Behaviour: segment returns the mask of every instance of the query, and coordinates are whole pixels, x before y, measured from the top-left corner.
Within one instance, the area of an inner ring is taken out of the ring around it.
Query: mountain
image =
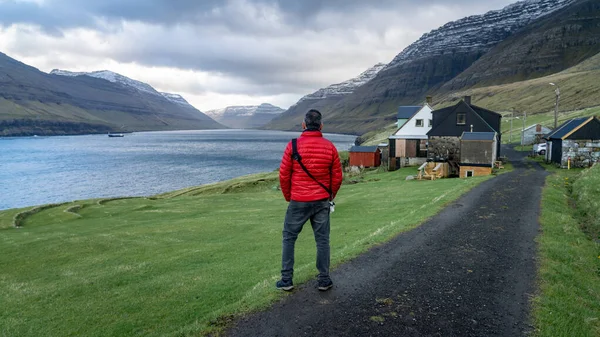
[[[0,53],[0,136],[77,134],[116,131],[176,130],[185,129],[212,129],[224,127],[190,105],[185,107],[166,98],[150,86],[115,73],[104,71],[87,74],[65,72],[57,70],[50,75]]]
[[[600,53],[600,2],[596,0],[581,0],[537,21],[498,44],[466,70],[443,86],[442,91],[452,91],[465,88],[509,83],[551,75],[574,66]]]
[[[272,121],[265,127],[270,129],[293,130],[299,130],[303,119],[306,112],[311,109],[321,110],[335,104],[347,96],[351,94],[359,87],[372,80],[387,64],[379,63],[368,69],[355,78],[320,89],[313,93],[303,97],[295,104]]]
[[[435,93],[446,83],[461,74],[496,46],[514,34],[535,22],[573,4],[577,0],[527,0],[510,5],[500,10],[491,11],[482,15],[471,16],[447,24],[424,35],[400,53],[371,80],[355,89],[352,93],[337,101],[325,104],[321,107],[328,132],[360,133],[383,126],[392,122],[398,105],[421,103],[427,94]],[[294,124],[299,117],[286,113],[287,120],[277,119],[278,126]]]
[[[229,127],[239,129],[246,129],[259,128],[265,125],[284,111],[284,110],[276,106],[266,103],[264,103],[258,106],[231,106],[226,108],[207,111],[206,114],[210,117],[222,124]]]

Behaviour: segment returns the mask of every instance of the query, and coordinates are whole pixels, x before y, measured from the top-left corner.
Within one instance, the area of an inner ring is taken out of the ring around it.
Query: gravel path
[[[484,182],[418,228],[398,236],[389,243],[375,248],[331,272],[335,287],[324,294],[317,291],[315,282],[310,282],[266,311],[250,315],[235,322],[226,335],[233,336],[523,336],[532,330],[529,324],[529,300],[535,291],[536,264],[535,259],[541,189],[547,174],[538,164],[520,161],[523,155],[504,148],[515,166],[514,171]]]

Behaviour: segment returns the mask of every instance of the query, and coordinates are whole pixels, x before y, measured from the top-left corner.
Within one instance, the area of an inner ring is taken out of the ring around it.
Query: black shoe
[[[289,281],[280,280],[276,282],[276,287],[277,289],[287,291],[291,291],[294,287],[293,283],[290,279]]]
[[[318,290],[321,291],[326,291],[333,287],[333,283],[330,278],[329,280],[321,281],[320,279],[318,282]]]

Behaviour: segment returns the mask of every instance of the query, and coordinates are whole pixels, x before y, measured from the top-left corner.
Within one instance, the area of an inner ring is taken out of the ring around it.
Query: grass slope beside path
[[[593,337],[600,336],[600,236],[600,164],[589,170],[554,170],[555,174],[548,177],[543,193],[541,219],[542,233],[539,238],[540,262],[539,278],[540,282],[540,292],[534,301],[534,314],[536,329],[536,336],[559,337]],[[574,204],[569,204],[572,197]]]
[[[1,212],[0,255],[0,336],[194,336],[220,328],[222,318],[265,307],[283,295],[274,289],[274,283],[279,276],[282,222],[287,205],[277,187],[277,173],[269,173],[170,193],[151,198],[74,202],[42,211],[26,218],[18,229],[6,225],[15,214],[14,210]],[[406,175],[417,173],[414,168],[394,172],[365,174],[357,184],[344,184],[337,200],[336,212],[332,214],[331,250],[333,266],[350,259],[376,244],[386,241],[398,233],[415,227],[461,195],[487,178],[405,181]],[[308,224],[297,242],[295,283],[303,283],[316,275],[314,240]]]

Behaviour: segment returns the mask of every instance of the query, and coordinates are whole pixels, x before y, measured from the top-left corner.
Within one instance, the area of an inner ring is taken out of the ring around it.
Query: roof
[[[426,135],[393,135],[387,138],[390,139],[405,139],[409,140],[428,139],[428,136]]]
[[[379,147],[375,146],[354,146],[350,148],[349,152],[362,153],[373,153],[377,151]]]
[[[463,140],[472,141],[492,141],[496,138],[496,133],[494,132],[463,132],[461,139]]]
[[[431,130],[426,134],[429,136],[448,136],[447,129],[440,132],[441,124],[446,120],[461,106],[468,108],[473,114],[476,118],[480,120],[485,127],[485,128],[489,130],[488,132],[496,132],[496,130],[487,122],[483,116],[474,109],[475,108],[479,109],[479,111],[485,111],[490,112],[497,115],[501,117],[501,115],[494,112],[471,105],[467,104],[464,100],[460,100],[456,105],[438,110],[431,112],[434,116],[434,124]],[[437,114],[442,115],[442,118],[439,119],[441,122],[436,123],[435,115]]]
[[[543,137],[548,140],[553,139],[564,139],[585,124],[593,119],[593,117],[584,117],[582,118],[576,118],[568,121],[564,123],[548,134]]]
[[[420,110],[422,109],[422,106],[400,106],[398,109],[397,119],[409,119],[414,115]]]
[[[481,112],[485,112],[502,117],[502,115],[496,112],[477,106],[470,104],[469,105],[472,109],[480,114]]]
[[[551,128],[544,126],[538,123],[536,124],[534,124],[529,126],[522,130],[525,131],[535,128],[536,128],[539,124],[542,129],[546,129],[551,130]]]

